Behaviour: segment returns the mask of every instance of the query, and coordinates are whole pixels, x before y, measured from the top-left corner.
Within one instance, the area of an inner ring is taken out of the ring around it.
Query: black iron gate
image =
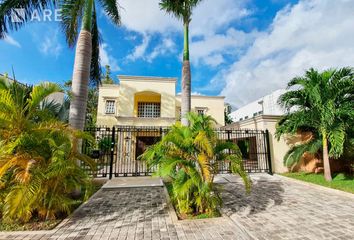
[[[118,127],[108,128],[103,127],[84,130],[94,137],[95,141],[83,141],[83,153],[88,155],[96,161],[97,167],[95,171],[91,171],[88,166],[82,165],[93,177],[107,177],[138,176],[147,176],[152,174],[154,170],[147,167],[146,163],[138,158],[146,149],[149,146],[160,140],[168,131],[169,127],[141,127],[119,126]],[[252,130],[233,130],[217,129],[216,132],[219,139],[233,142],[238,145],[241,151],[245,170],[250,173],[252,172],[256,173],[261,172],[271,173],[271,163],[270,154],[269,135],[268,131]],[[219,173],[230,173],[230,165],[227,161],[219,163]]]

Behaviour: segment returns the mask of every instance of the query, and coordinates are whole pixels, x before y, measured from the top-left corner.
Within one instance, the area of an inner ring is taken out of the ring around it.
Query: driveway
[[[254,183],[251,195],[246,195],[239,178],[227,175],[217,177],[218,186],[223,189],[222,194],[224,201],[223,211],[224,217],[211,219],[178,221],[167,203],[163,187],[155,186],[149,186],[129,188],[101,189],[67,221],[59,227],[51,231],[8,233],[0,233],[0,239],[107,239],[221,239],[349,239],[353,239],[354,233],[354,196],[342,194],[316,187],[306,185],[275,176],[270,176],[265,174],[251,175]]]

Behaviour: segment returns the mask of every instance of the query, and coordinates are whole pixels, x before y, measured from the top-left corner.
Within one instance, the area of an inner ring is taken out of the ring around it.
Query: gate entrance
[[[140,127],[118,126],[111,128],[104,128],[86,129],[85,131],[93,136],[95,140],[94,142],[83,141],[83,152],[95,160],[97,164],[97,168],[94,172],[89,170],[88,166],[83,166],[91,175],[98,178],[105,177],[150,176],[154,171],[154,169],[148,168],[145,161],[139,160],[139,156],[150,146],[158,142],[168,131],[169,127]],[[264,172],[271,173],[271,168],[269,140],[269,134],[267,131],[253,130],[232,130],[216,129],[217,136],[220,140],[233,142],[238,145],[241,151],[245,170],[250,173]],[[218,172],[221,173],[230,173],[230,163],[226,161],[220,162]]]

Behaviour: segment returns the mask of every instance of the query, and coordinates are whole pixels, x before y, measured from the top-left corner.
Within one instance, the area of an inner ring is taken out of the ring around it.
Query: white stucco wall
[[[242,119],[241,121],[246,119],[246,117],[250,118],[254,117],[254,114],[259,115],[263,114],[266,115],[281,115],[285,114],[285,110],[277,103],[278,99],[282,94],[286,92],[286,90],[284,89],[279,89],[267,95],[242,107],[235,111],[230,114],[230,116],[233,120],[235,122],[240,121],[240,119]]]

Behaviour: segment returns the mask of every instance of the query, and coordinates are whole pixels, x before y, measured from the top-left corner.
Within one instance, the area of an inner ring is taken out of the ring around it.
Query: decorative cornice
[[[169,77],[163,77],[145,76],[136,76],[122,75],[118,75],[119,80],[122,81],[144,81],[161,82],[176,82],[177,80],[177,78]]]

